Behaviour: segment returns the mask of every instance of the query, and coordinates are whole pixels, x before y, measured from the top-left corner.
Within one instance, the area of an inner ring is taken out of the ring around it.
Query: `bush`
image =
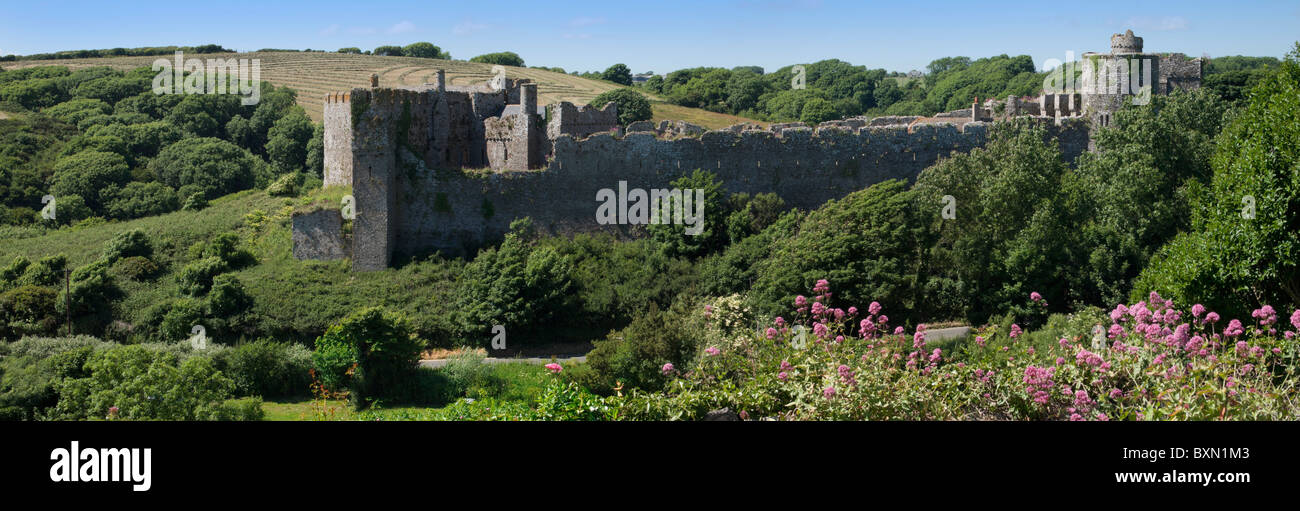
[[[619,123],[624,126],[636,121],[650,120],[653,116],[652,108],[648,100],[640,93],[628,88],[621,88],[602,93],[591,100],[588,105],[598,108],[602,108],[609,102],[617,103]]]
[[[182,140],[164,148],[149,164],[149,168],[160,182],[177,189],[187,185],[197,185],[209,198],[256,187],[259,181],[264,182],[267,174],[266,165],[262,160],[236,145],[216,138],[191,138]]]
[[[240,345],[222,352],[217,361],[235,383],[235,396],[257,396],[265,399],[303,396],[309,394],[311,382],[312,352],[301,345],[280,343],[264,339]]]
[[[244,406],[228,408],[225,401],[233,397],[234,383],[214,367],[212,361],[205,357],[193,357],[181,363],[173,354],[152,351],[140,346],[124,346],[93,353],[85,364],[86,377],[63,379],[55,386],[60,396],[58,403],[51,412],[51,418],[62,420],[81,420],[99,418],[135,420],[208,420],[221,419],[258,420],[254,407]]]
[[[122,185],[130,181],[130,171],[126,161],[120,154],[98,151],[88,151],[62,158],[55,164],[52,191],[55,196],[77,195],[84,199],[92,209],[98,210],[104,206],[105,197],[100,196],[102,192],[111,186]]]
[[[161,268],[151,260],[145,257],[135,256],[120,259],[117,265],[117,270],[120,274],[133,281],[144,281],[153,279],[159,275]]]
[[[489,333],[493,325],[504,325],[508,331],[525,331],[545,323],[563,311],[570,303],[570,291],[572,286],[570,261],[555,249],[545,246],[536,246],[528,239],[532,222],[525,219],[513,222],[510,231],[499,248],[484,249],[465,269],[457,289],[456,314],[459,328],[472,343],[486,345],[491,339]]]
[[[604,340],[596,341],[594,349],[587,355],[587,370],[576,374],[573,378],[584,387],[600,394],[612,394],[617,386],[655,390],[660,389],[664,381],[663,374],[664,364],[670,363],[682,369],[695,353],[697,337],[691,327],[688,313],[680,308],[663,311],[651,303],[649,310],[633,319],[626,328],[609,333]]]
[[[333,391],[348,389],[357,409],[368,407],[374,400],[399,400],[417,398],[411,390],[416,379],[415,371],[423,344],[411,331],[406,319],[398,315],[386,313],[376,306],[355,313],[330,328],[316,340],[313,361],[323,383]]]
[[[107,242],[100,258],[111,264],[121,258],[134,256],[143,257],[149,257],[153,255],[153,243],[146,233],[137,229],[120,232]]]
[[[506,51],[486,54],[476,56],[470,59],[470,62],[493,64],[506,66],[525,67],[524,61],[519,55],[513,52]]]
[[[212,287],[214,278],[219,274],[227,271],[229,267],[226,262],[219,257],[210,256],[186,265],[177,276],[177,280],[180,285],[180,292],[189,296],[200,296],[206,294]]]

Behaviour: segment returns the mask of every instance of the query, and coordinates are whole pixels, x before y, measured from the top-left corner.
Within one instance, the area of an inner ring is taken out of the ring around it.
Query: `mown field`
[[[368,86],[370,74],[378,74],[383,86],[412,86],[430,82],[438,69],[445,70],[449,84],[469,85],[486,81],[492,76],[492,65],[464,61],[314,52],[251,52],[203,54],[196,58],[224,58],[259,59],[261,64],[261,78],[278,86],[289,86],[298,91],[298,102],[315,122],[321,122],[324,94]],[[538,84],[540,101],[545,104],[567,101],[577,104],[584,104],[601,93],[622,87],[617,84],[538,69],[506,66],[506,76],[531,79]],[[655,120],[684,120],[711,128],[720,128],[743,122],[763,123],[740,117],[668,104],[652,96]],[[150,66],[159,56],[143,56],[10,62],[4,64],[6,69],[54,65],[72,69],[101,66],[124,70]]]

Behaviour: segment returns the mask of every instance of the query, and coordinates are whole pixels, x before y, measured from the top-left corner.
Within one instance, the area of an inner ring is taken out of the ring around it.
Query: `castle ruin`
[[[343,239],[343,225],[322,217],[339,214],[337,210],[313,211],[294,218],[294,256],[300,259],[351,259],[355,271],[388,268],[396,255],[472,255],[477,248],[501,238],[516,218],[531,217],[536,230],[552,235],[607,230],[619,235],[636,235],[640,226],[598,224],[595,216],[597,192],[626,182],[628,187],[666,188],[670,182],[699,168],[714,172],[729,193],[777,193],[789,206],[810,209],[887,179],[913,180],[924,169],[955,152],[965,153],[987,142],[987,122],[1012,117],[1033,117],[1047,126],[1070,162],[1089,147],[1089,126],[1104,125],[1125,98],[1088,90],[1071,94],[1045,94],[1036,100],[1011,97],[1000,107],[993,101],[932,117],[855,118],[825,122],[812,129],[801,124],[743,125],[712,131],[680,121],[638,122],[621,128],[616,104],[583,107],[564,102],[539,108],[536,83],[510,79],[468,87],[449,86],[440,70],[433,83],[416,87],[384,88],[373,75],[369,87],[327,95],[324,107],[325,186],[351,186],[355,210],[350,241]],[[1200,60],[1181,60],[1167,68],[1159,66],[1164,57],[1141,54],[1141,40],[1130,33],[1113,36],[1111,55],[1086,54],[1107,69],[1105,62],[1136,58],[1152,60],[1152,92],[1199,86]]]

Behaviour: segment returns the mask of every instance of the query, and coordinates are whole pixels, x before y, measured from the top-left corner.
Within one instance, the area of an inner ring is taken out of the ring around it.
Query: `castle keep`
[[[539,233],[562,234],[603,230],[632,236],[640,226],[600,225],[595,217],[597,192],[625,181],[628,188],[670,188],[670,182],[699,168],[715,173],[729,193],[776,193],[792,207],[810,209],[887,179],[913,179],[925,168],[954,152],[967,152],[987,142],[987,121],[1009,117],[1034,117],[1046,124],[1069,162],[1088,149],[1090,120],[1094,125],[1123,103],[1082,93],[1069,97],[1045,96],[1036,102],[1012,97],[1000,109],[992,102],[929,118],[914,117],[854,118],[823,123],[812,129],[801,124],[743,125],[711,131],[679,121],[639,122],[621,128],[614,102],[598,108],[561,103],[539,108],[536,83],[510,79],[469,87],[450,86],[440,71],[431,85],[384,89],[372,75],[370,87],[329,94],[324,104],[325,186],[352,186],[354,212],[349,243],[337,209],[314,210],[294,216],[294,256],[300,259],[339,259],[351,256],[354,270],[375,270],[389,267],[394,256],[423,254],[472,255],[478,247],[501,238],[516,218],[530,217]],[[1185,87],[1192,83],[1189,63],[1174,74],[1155,73],[1162,87]],[[1121,50],[1141,51],[1141,38],[1116,35]],[[1195,84],[1199,86],[1200,60],[1195,63]]]

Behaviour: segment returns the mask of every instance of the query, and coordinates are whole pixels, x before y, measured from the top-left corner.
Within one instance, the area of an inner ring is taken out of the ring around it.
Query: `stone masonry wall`
[[[399,175],[400,194],[396,202],[401,211],[396,231],[399,254],[422,254],[438,251],[451,256],[471,255],[481,245],[499,240],[513,219],[530,216],[539,232],[553,234],[601,231],[632,235],[642,227],[598,225],[595,218],[597,190],[607,188],[618,191],[620,180],[629,188],[668,188],[673,180],[698,168],[715,172],[729,193],[778,193],[789,206],[812,210],[828,201],[888,179],[914,180],[920,171],[954,152],[966,152],[987,142],[986,123],[967,123],[962,131],[952,125],[922,125],[909,132],[905,127],[813,130],[806,128],[786,129],[778,133],[711,131],[698,138],[664,140],[645,133],[632,133],[620,140],[604,133],[582,140],[563,135],[553,142],[553,157],[545,170],[475,174],[424,171]],[[1087,149],[1087,125],[1080,121],[1048,127],[1070,162]]]
[[[345,258],[347,254],[342,234],[342,220],[339,209],[320,209],[308,213],[296,214],[292,217],[293,256],[300,260],[336,260]]]
[[[352,159],[351,154],[352,138],[350,100],[350,93],[331,93],[326,95],[323,107],[324,123],[324,186],[346,186],[352,183]]]

